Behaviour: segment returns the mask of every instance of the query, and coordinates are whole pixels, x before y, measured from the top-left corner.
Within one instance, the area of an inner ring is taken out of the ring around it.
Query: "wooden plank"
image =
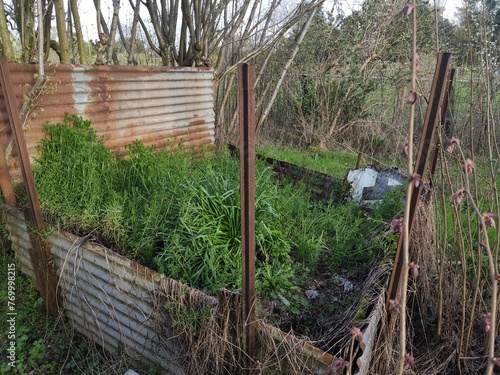
[[[16,99],[12,83],[8,61],[5,57],[0,57],[0,82],[2,89],[12,133],[14,137],[21,168],[22,175],[28,196],[29,206],[25,212],[25,216],[31,223],[31,236],[33,248],[30,253],[36,278],[36,285],[43,299],[45,309],[47,313],[54,315],[59,314],[60,299],[57,292],[57,278],[55,270],[49,261],[50,253],[50,249],[42,237],[45,226],[37,193],[35,183],[20,117],[19,109],[16,104]]]

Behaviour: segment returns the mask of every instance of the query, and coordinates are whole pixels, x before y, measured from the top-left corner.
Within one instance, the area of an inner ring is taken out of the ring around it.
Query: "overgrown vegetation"
[[[40,145],[41,156],[37,160],[34,171],[43,211],[53,225],[76,231],[81,234],[92,233],[102,241],[141,263],[155,268],[171,277],[213,294],[221,287],[239,289],[241,280],[239,162],[227,153],[203,152],[195,157],[181,148],[148,148],[139,142],[129,146],[124,155],[117,157],[105,149],[102,141],[93,130],[89,121],[67,116],[63,124],[47,124],[46,129],[47,136]],[[355,203],[314,202],[305,187],[282,180],[275,179],[271,170],[262,162],[258,162],[256,176],[257,287],[261,296],[279,300],[283,309],[299,313],[304,295],[296,292],[302,287],[301,282],[317,266],[352,274],[366,270],[375,259],[387,250],[387,245],[378,234],[401,208],[401,196],[389,199],[396,205],[389,206],[387,202],[376,207],[373,214],[360,211]]]

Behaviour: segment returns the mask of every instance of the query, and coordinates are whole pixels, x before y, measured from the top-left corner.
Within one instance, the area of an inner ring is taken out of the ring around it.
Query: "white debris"
[[[319,296],[319,292],[315,290],[311,289],[312,290],[306,290],[305,293],[308,299],[314,299],[318,297]]]
[[[387,191],[397,186],[401,186],[404,182],[407,179],[397,167],[390,167],[377,171],[374,167],[370,166],[364,169],[353,170],[348,173],[347,180],[352,185],[351,194],[351,200],[363,201],[365,203],[372,203],[381,200]]]

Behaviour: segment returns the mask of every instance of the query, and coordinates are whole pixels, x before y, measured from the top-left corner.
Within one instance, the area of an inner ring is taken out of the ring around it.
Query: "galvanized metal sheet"
[[[182,367],[177,361],[179,357],[179,348],[175,346],[174,341],[159,337],[157,324],[163,324],[155,308],[156,304],[155,295],[163,276],[98,245],[89,243],[82,244],[81,238],[61,231],[48,236],[47,240],[51,248],[54,263],[58,271],[59,284],[64,300],[65,313],[78,331],[115,353],[122,347],[131,357],[140,358],[142,362],[152,365],[160,365],[167,374],[184,374]],[[9,209],[4,212],[5,223],[19,263],[23,272],[33,277],[33,270],[28,250],[31,246],[27,229],[22,213],[13,209]]]

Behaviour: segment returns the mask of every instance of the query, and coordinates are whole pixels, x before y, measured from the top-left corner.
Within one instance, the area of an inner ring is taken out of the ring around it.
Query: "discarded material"
[[[367,168],[354,170],[348,173],[347,180],[352,185],[351,198],[353,200],[361,201],[368,204],[382,200],[385,194],[392,189],[403,184],[406,178],[398,167],[388,167],[378,171],[372,166],[368,166]]]

